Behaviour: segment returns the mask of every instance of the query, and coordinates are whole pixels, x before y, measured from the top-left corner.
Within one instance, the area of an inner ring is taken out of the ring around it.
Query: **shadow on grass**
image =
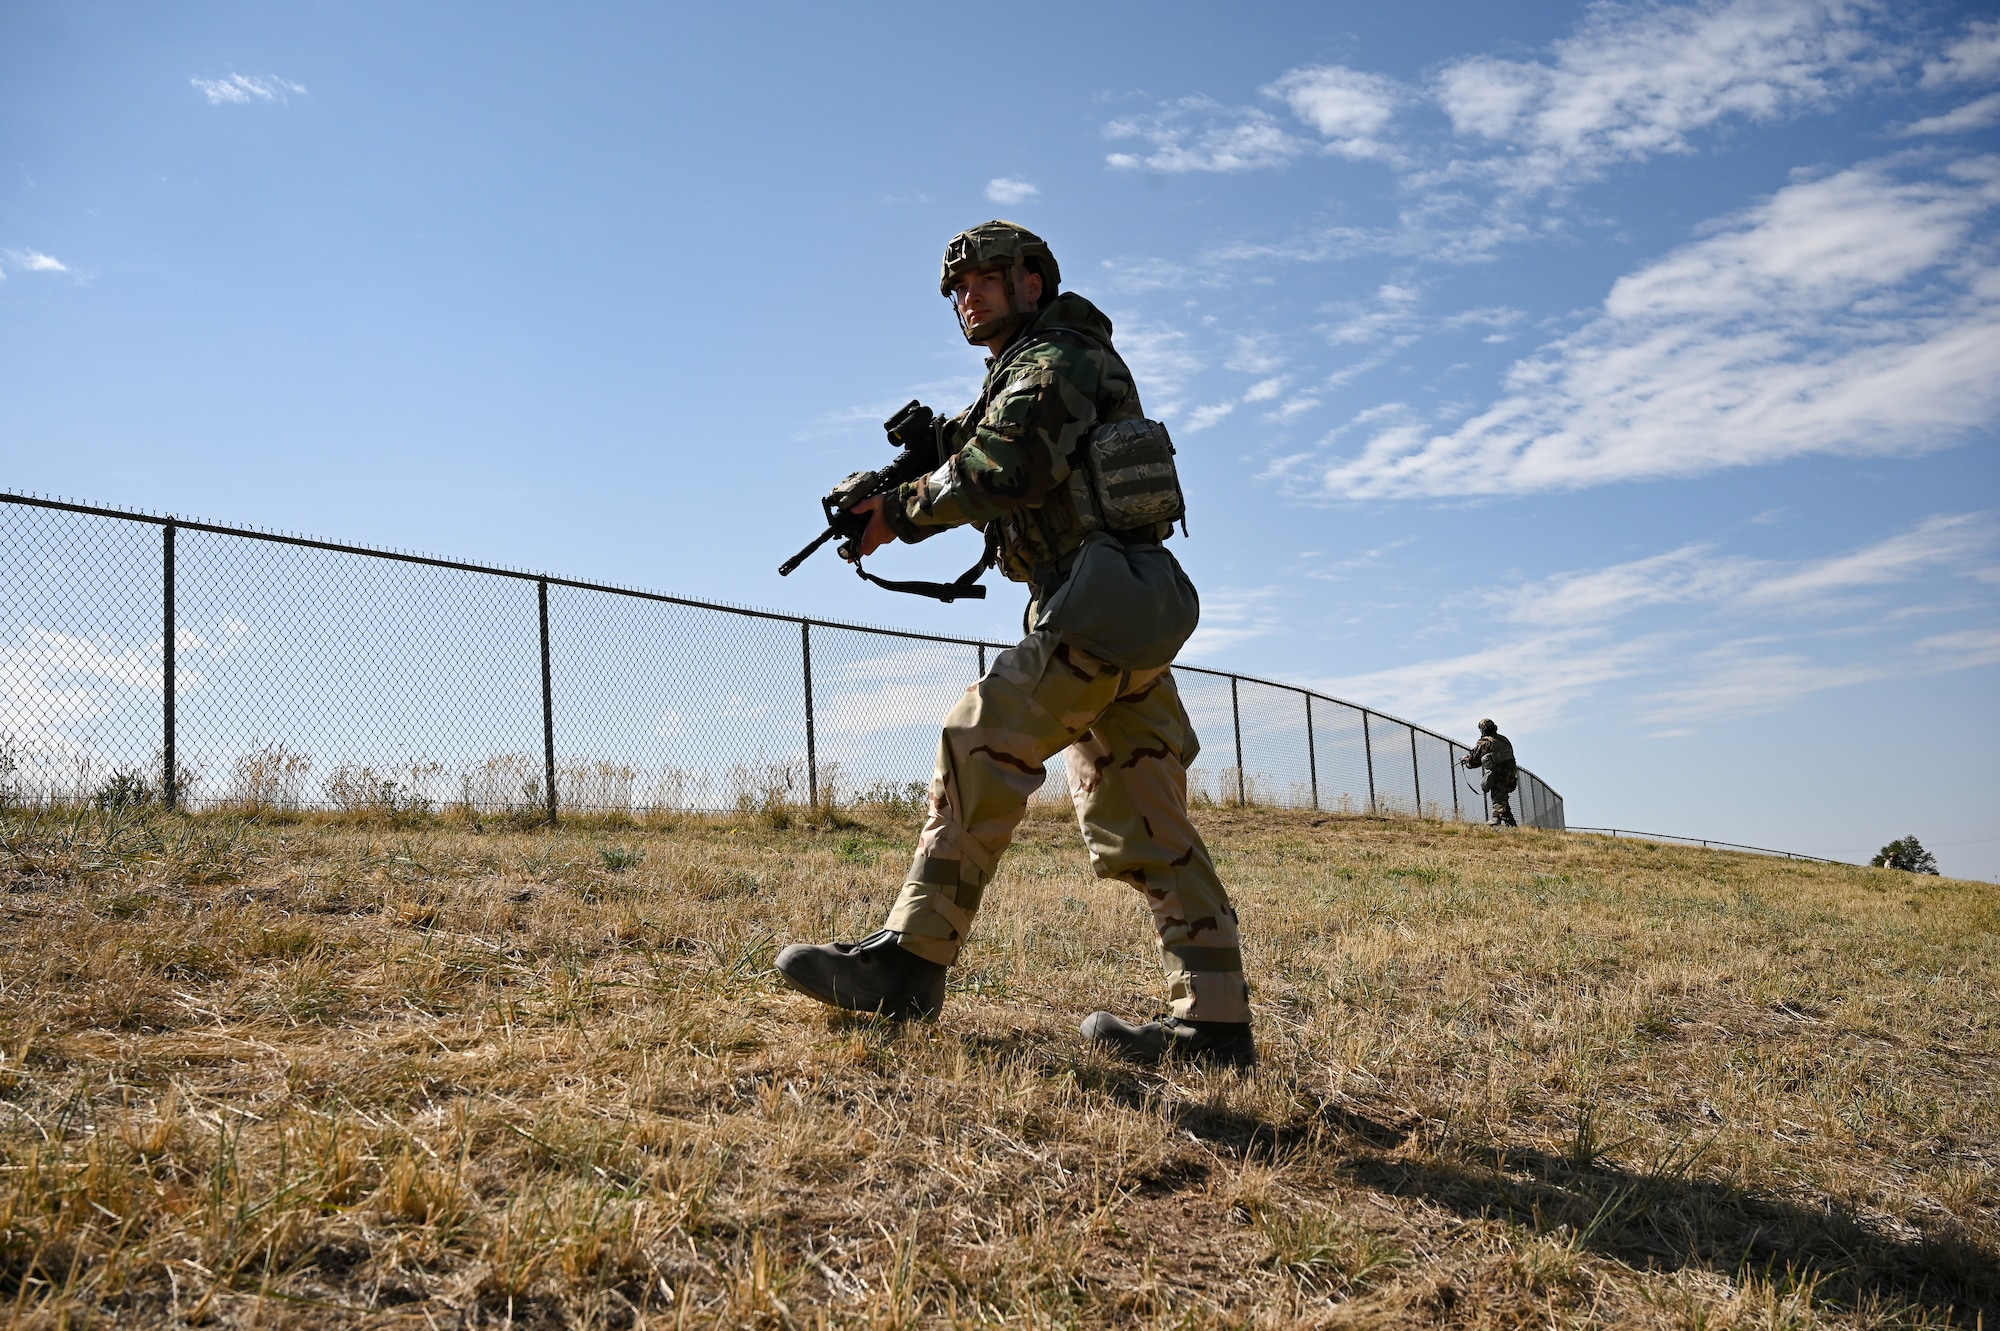
[[[1503,1220],[1641,1269],[1663,1271],[1695,1268],[1739,1277],[1754,1276],[1810,1292],[1823,1305],[1911,1315],[1927,1323],[1968,1326],[2000,1324],[2000,1256],[1955,1233],[1892,1235],[1830,1198],[1808,1205],[1765,1196],[1693,1173],[1701,1149],[1684,1149],[1648,1169],[1627,1168],[1599,1159],[1584,1163],[1543,1151],[1458,1146],[1452,1159],[1385,1155],[1408,1140],[1416,1125],[1403,1126],[1303,1093],[1316,1110],[1292,1123],[1274,1124],[1211,1104],[1187,1103],[1168,1107],[1175,1125],[1200,1139],[1247,1158],[1285,1156],[1304,1149],[1330,1154],[1328,1162],[1345,1179],[1384,1194],[1427,1201],[1470,1219]]]
[[[1549,1152],[1456,1145],[1449,1158],[1388,1154],[1411,1142],[1420,1121],[1295,1087],[1309,1111],[1279,1123],[1221,1105],[1164,1094],[1168,1081],[1159,1073],[1083,1056],[1026,1032],[1006,1036],[963,1034],[959,1038],[997,1060],[1017,1061],[1046,1076],[1066,1076],[1127,1108],[1160,1115],[1179,1130],[1235,1158],[1296,1161],[1312,1155],[1352,1184],[1437,1205],[1472,1220],[1501,1220],[1641,1269],[1668,1272],[1691,1268],[1742,1278],[1752,1276],[1810,1292],[1818,1304],[1955,1326],[2000,1325],[2000,1255],[1949,1232],[1903,1236],[1889,1233],[1830,1198],[1811,1205],[1778,1199],[1695,1174],[1700,1148],[1681,1149],[1648,1169],[1622,1167],[1599,1157],[1583,1162]]]

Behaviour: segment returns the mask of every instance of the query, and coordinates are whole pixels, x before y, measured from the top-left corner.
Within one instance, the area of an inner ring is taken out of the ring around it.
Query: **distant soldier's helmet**
[[[1478,731],[1482,734],[1497,734],[1497,726],[1495,722],[1490,719],[1481,719],[1477,724]]]
[[[1047,243],[1019,224],[994,219],[959,234],[948,244],[943,258],[940,291],[948,299],[952,299],[954,283],[967,273],[996,269],[1004,278],[1008,302],[1008,313],[972,326],[960,315],[961,328],[969,342],[980,343],[1010,336],[1034,317],[1035,310],[1025,308],[1014,287],[1013,273],[1017,264],[1040,276],[1042,284],[1040,306],[1055,299],[1060,281],[1060,269]]]

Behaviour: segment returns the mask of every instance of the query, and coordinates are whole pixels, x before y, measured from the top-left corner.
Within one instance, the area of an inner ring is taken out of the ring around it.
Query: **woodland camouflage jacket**
[[[1481,768],[1487,773],[1483,788],[1512,790],[1518,771],[1513,746],[1505,736],[1496,733],[1482,736],[1468,753],[1462,764],[1469,768]]]
[[[1000,526],[1000,569],[1010,579],[1046,586],[1060,577],[1063,562],[1098,525],[1081,457],[1083,440],[1098,424],[1144,417],[1130,371],[1111,345],[1112,322],[1084,297],[1065,292],[1049,305],[998,358],[989,358],[986,380],[977,401],[946,424],[943,445],[947,460],[935,471],[902,486],[884,513],[899,539],[916,542],[956,525]],[[1130,534],[1153,540],[1163,539],[1169,528]]]

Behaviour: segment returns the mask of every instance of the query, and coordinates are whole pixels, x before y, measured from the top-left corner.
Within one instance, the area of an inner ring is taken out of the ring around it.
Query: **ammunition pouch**
[[[1102,528],[1115,532],[1147,530],[1181,521],[1185,515],[1185,505],[1174,461],[1175,450],[1165,425],[1147,418],[1101,424],[1087,436],[1083,452],[1090,482],[1090,497]]]

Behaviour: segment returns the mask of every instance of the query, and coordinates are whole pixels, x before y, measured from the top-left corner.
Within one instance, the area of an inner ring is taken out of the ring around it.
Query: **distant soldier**
[[[1461,762],[1466,769],[1483,769],[1481,788],[1490,798],[1489,826],[1518,826],[1508,798],[1518,785],[1518,769],[1511,741],[1499,733],[1495,721],[1482,718],[1477,724],[1481,738]]]

